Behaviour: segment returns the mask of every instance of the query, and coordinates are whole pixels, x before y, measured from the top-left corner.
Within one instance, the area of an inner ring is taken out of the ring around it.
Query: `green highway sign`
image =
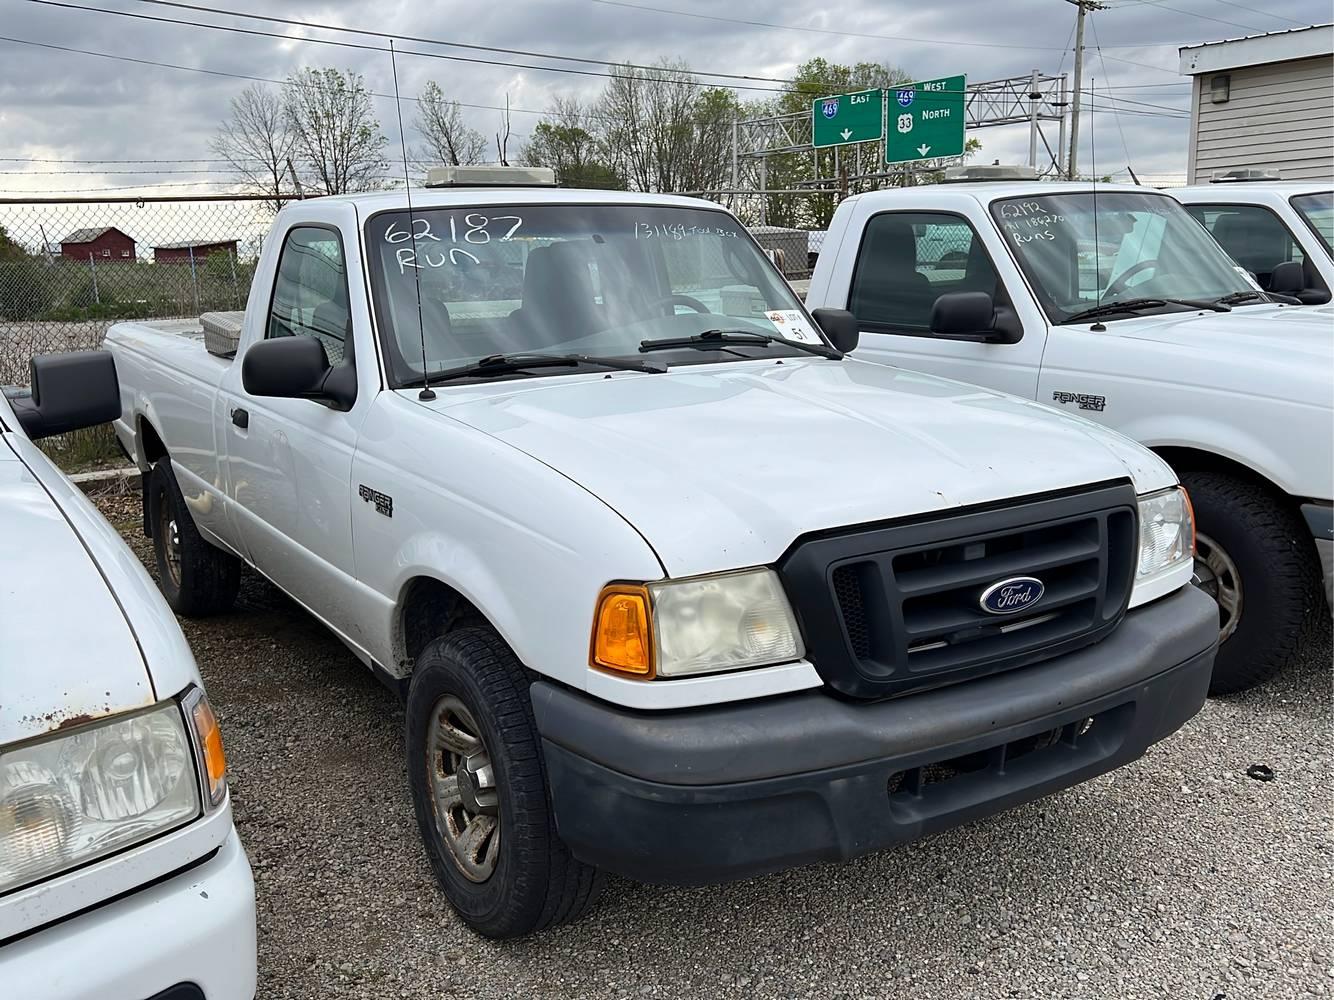
[[[963,155],[964,150],[966,117],[965,112],[966,76],[955,76],[946,78],[912,83],[888,91],[887,112],[888,127],[885,148],[885,161],[890,164]]]
[[[883,133],[883,90],[874,89],[855,93],[836,95],[817,99],[812,102],[812,143],[817,148],[879,140]]]

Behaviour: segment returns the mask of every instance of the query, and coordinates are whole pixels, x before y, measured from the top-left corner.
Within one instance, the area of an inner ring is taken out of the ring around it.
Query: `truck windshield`
[[[1136,312],[1180,309],[1172,300],[1215,302],[1221,299],[1266,301],[1251,281],[1178,202],[1164,195],[1110,190],[1095,197],[1088,192],[1041,195],[994,201],[991,213],[1033,287],[1051,322],[1060,324],[1092,307],[1133,300],[1158,300],[1156,305],[1137,307]]]
[[[1326,253],[1334,253],[1334,192],[1322,192],[1296,196],[1290,199],[1292,205],[1323,244]]]
[[[825,343],[792,290],[734,218],[722,211],[631,205],[518,205],[415,209],[382,213],[367,221],[366,236],[376,318],[394,385],[420,384],[423,374],[451,369],[502,353],[574,354],[684,364],[736,361],[738,357],[808,356],[806,352],[778,343],[723,343],[705,350],[698,346],[641,353],[643,342],[673,338],[687,339],[711,331],[765,335],[817,346]],[[524,369],[493,366],[476,378],[523,377]],[[579,368],[542,368],[544,376]]]

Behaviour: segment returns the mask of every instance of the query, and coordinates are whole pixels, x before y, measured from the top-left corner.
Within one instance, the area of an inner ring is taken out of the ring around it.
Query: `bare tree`
[[[228,163],[248,192],[266,196],[276,212],[286,202],[284,178],[289,160],[294,151],[294,135],[288,127],[282,99],[266,86],[255,84],[248,87],[230,102],[230,115],[221,125],[211,144],[213,151]]]
[[[496,133],[496,139],[498,154],[498,161],[501,166],[509,166],[507,155],[507,147],[510,136],[511,129],[509,105],[509,96],[507,91],[505,108],[502,114],[501,132]]]
[[[459,102],[446,98],[441,88],[434,82],[429,82],[418,97],[418,113],[414,124],[427,142],[429,155],[435,162],[453,165],[475,164],[481,161],[488,142],[481,133],[467,125],[463,119]]]
[[[317,69],[306,68],[288,78],[285,95],[285,115],[299,158],[323,194],[333,194],[371,190],[381,186],[381,177],[388,165],[382,149],[388,143],[371,108],[371,95],[360,75],[350,71],[345,74],[334,68]]]

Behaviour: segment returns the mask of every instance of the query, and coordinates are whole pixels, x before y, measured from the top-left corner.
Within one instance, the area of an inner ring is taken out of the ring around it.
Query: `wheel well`
[[[1186,470],[1209,471],[1226,474],[1236,478],[1257,483],[1274,493],[1291,506],[1294,502],[1287,493],[1270,479],[1244,464],[1214,453],[1187,447],[1166,446],[1151,449],[1171,465],[1178,474]]]
[[[469,625],[489,625],[481,611],[459,592],[446,584],[429,577],[419,577],[409,581],[400,604],[395,639],[396,658],[404,673],[410,673],[416,658],[427,643],[457,628]]]
[[[160,436],[152,424],[142,417],[139,417],[139,440],[142,457],[146,463],[152,464],[167,455],[167,450]]]

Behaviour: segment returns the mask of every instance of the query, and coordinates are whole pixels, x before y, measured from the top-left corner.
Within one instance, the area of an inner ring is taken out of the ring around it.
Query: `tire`
[[[433,871],[451,905],[471,928],[488,938],[513,938],[575,919],[595,901],[605,880],[601,872],[574,859],[557,835],[550,806],[544,764],[529,697],[527,673],[506,644],[488,627],[463,627],[428,643],[416,661],[406,707],[406,746],[410,786],[417,818]],[[486,760],[494,778],[494,790],[462,787],[469,780],[458,776],[476,760]],[[475,822],[487,826],[486,809],[493,810],[490,835],[472,841],[466,831]],[[461,734],[470,729],[481,745],[458,741]],[[449,746],[472,747],[466,754],[455,754]]]
[[[1294,659],[1314,622],[1319,601],[1317,565],[1308,529],[1277,493],[1254,481],[1214,471],[1185,471],[1180,475],[1191,496],[1197,531],[1196,585],[1218,598],[1218,591],[1235,590],[1235,599],[1220,599],[1220,643],[1209,693],[1217,695],[1239,692],[1271,679]]]
[[[223,613],[233,606],[239,588],[241,565],[240,560],[205,541],[195,525],[174,476],[169,458],[163,458],[155,464],[148,478],[148,494],[145,498],[151,527],[160,589],[172,610],[184,616],[201,617]]]

